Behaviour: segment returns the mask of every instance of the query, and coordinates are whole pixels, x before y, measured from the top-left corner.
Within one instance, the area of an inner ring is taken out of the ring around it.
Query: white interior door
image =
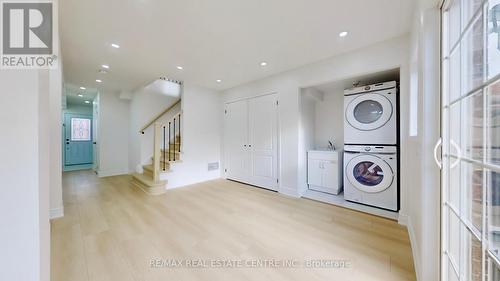
[[[239,181],[246,182],[250,179],[250,154],[248,144],[248,100],[238,101],[239,102],[230,103],[226,105],[224,135],[225,133],[225,146],[226,162],[225,166],[227,178]]]
[[[249,140],[250,160],[251,164],[250,171],[252,184],[274,190],[278,188],[277,174],[278,156],[278,141],[277,118],[277,95],[273,94],[249,99]]]
[[[442,35],[442,57],[443,81],[442,100],[443,156],[442,229],[442,280],[498,281],[500,264],[500,156],[500,104],[499,100],[500,90],[500,0],[451,0],[445,2],[442,11],[443,30]]]

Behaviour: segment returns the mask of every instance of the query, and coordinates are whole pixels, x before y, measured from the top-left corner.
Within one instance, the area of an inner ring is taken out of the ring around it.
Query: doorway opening
[[[98,91],[95,89],[88,89],[84,87],[78,87],[74,85],[65,84],[62,105],[62,146],[63,150],[62,157],[63,171],[70,171],[92,169],[97,170],[97,155],[98,149],[97,145],[98,109]]]

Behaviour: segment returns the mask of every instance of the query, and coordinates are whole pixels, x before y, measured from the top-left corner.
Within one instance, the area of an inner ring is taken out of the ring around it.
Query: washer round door
[[[347,106],[345,114],[346,119],[349,124],[358,130],[369,131],[377,129],[385,125],[390,119],[393,113],[393,107],[389,99],[379,94],[371,93],[373,94],[364,94],[352,100]]]
[[[374,155],[368,154],[363,155],[363,154],[353,158],[348,164],[345,172],[350,183],[359,190],[368,193],[378,193],[383,191],[390,187],[394,179],[394,174],[392,169],[388,163],[382,159]]]

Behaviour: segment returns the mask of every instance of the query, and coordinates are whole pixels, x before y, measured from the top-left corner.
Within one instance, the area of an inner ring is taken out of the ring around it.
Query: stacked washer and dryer
[[[398,84],[394,81],[349,89],[344,91],[344,108],[345,112],[344,139],[344,199],[349,201],[392,211],[399,211],[399,182],[398,177],[399,155],[399,143]]]

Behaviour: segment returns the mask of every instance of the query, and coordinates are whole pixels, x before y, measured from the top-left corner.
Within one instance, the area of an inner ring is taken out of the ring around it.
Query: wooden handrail
[[[153,118],[144,126],[139,130],[139,134],[140,133],[144,134],[144,130],[145,130],[151,126],[152,125],[165,114],[173,108],[182,101],[181,100],[180,98],[179,100],[157,115]]]

